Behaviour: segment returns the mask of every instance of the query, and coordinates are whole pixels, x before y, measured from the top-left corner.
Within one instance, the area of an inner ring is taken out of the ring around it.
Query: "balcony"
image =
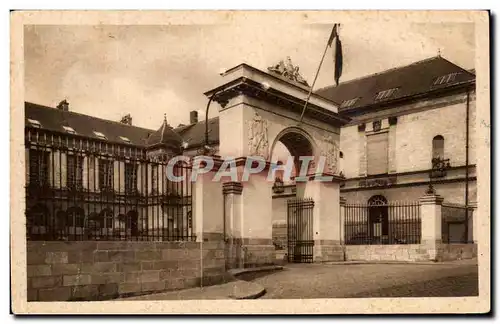
[[[433,158],[431,162],[432,162],[432,168],[430,173],[430,177],[433,178],[438,178],[445,177],[447,173],[446,172],[447,169],[451,167],[449,159],[435,158]]]

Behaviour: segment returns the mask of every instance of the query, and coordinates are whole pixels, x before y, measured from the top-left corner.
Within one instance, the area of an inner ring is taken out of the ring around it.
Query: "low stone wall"
[[[430,261],[429,252],[425,245],[415,244],[408,244],[406,245],[345,245],[345,251],[346,261],[404,261],[408,262],[423,261]],[[474,244],[442,244],[438,246],[437,261],[448,261],[466,259],[471,259],[477,257],[477,246]]]
[[[286,251],[287,249],[287,224],[285,223],[273,223],[272,231],[273,243],[274,247],[275,246],[276,250],[281,250]]]
[[[200,286],[201,280],[204,286],[223,282],[227,278],[225,274],[224,242],[204,242],[202,251],[200,251],[200,243],[194,242],[92,242],[88,241],[74,242],[40,242],[30,241],[27,245],[27,267],[28,301],[106,300],[124,296],[128,296],[194,287]]]
[[[345,245],[345,255],[347,261],[424,261],[429,259],[429,257],[426,249],[421,248],[421,245],[417,244],[410,244],[406,245]]]
[[[243,264],[244,268],[259,267],[264,266],[271,265],[275,264],[275,247],[272,243],[272,239],[243,239],[242,244],[243,254],[242,252],[243,260]]]
[[[473,259],[477,257],[477,244],[443,244],[439,246],[438,259],[440,261],[449,261],[456,260]]]

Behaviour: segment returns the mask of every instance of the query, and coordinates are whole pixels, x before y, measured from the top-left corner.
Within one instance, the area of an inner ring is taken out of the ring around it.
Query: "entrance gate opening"
[[[313,263],[313,250],[314,246],[313,233],[313,216],[314,200],[305,198],[307,199],[291,199],[287,201],[287,207],[288,211],[287,215],[287,228],[288,262],[301,263]]]

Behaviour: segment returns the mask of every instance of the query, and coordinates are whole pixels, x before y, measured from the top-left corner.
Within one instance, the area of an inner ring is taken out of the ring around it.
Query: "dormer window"
[[[379,101],[388,99],[394,95],[399,88],[391,88],[393,89],[384,90],[377,93],[374,100]]]
[[[130,143],[131,142],[129,138],[123,136],[119,136],[119,138],[123,141],[127,143]]]
[[[439,77],[435,79],[433,84],[434,86],[439,85],[441,85],[454,82],[456,78],[460,73],[456,72],[448,74]]]
[[[76,134],[76,132],[72,127],[66,126],[62,126],[66,132],[70,133],[71,134]]]
[[[98,138],[106,140],[108,138],[102,133],[97,131],[93,131],[93,132]]]
[[[32,127],[41,128],[41,123],[37,120],[32,119],[28,119],[28,121]]]
[[[348,108],[354,106],[360,98],[358,96],[357,98],[349,99],[350,100],[345,100],[341,103],[340,108]]]

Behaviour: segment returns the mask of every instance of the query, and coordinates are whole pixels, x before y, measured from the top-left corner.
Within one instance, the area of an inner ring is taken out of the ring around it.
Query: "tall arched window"
[[[433,138],[432,147],[432,158],[435,159],[444,159],[444,140],[443,136],[439,135],[438,135]]]

